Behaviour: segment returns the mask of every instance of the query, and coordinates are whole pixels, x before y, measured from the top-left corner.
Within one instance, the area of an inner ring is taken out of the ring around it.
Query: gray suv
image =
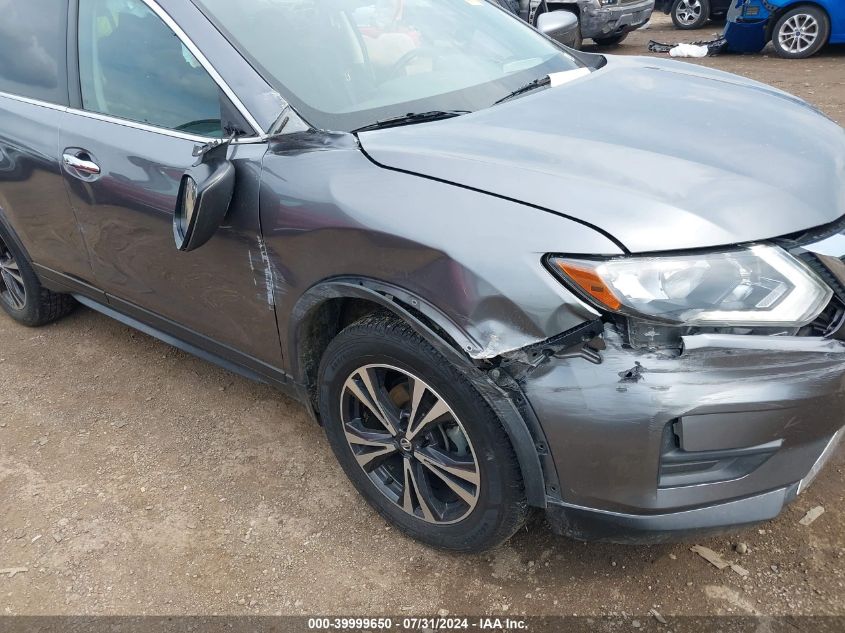
[[[502,542],[521,526],[532,508],[544,509],[553,529],[581,540],[660,541],[690,532],[771,519],[812,481],[842,436],[845,373],[845,132],[794,96],[739,77],[674,62],[579,53],[561,47],[493,4],[477,0],[0,0],[0,305],[14,319],[30,327],[52,322],[80,303],[247,377],[274,385],[302,402],[323,426],[342,468],[365,499],[388,520],[429,545],[474,552]]]

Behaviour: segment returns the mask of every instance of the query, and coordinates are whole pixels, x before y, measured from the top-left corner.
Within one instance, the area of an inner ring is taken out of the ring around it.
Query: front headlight
[[[601,309],[663,323],[707,327],[801,327],[814,321],[831,300],[833,292],[814,272],[779,247],[756,245],[749,248],[690,255],[638,257],[597,260],[561,257],[549,258],[554,270],[578,292]]]

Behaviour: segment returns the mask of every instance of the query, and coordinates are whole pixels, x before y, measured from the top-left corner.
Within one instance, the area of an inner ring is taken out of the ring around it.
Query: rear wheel
[[[608,37],[598,38],[593,38],[594,42],[600,46],[614,46],[619,44],[625,40],[628,36],[628,33],[624,33],[617,35]]]
[[[65,315],[73,309],[75,303],[71,297],[51,292],[42,286],[25,255],[17,246],[6,229],[0,223],[0,307],[15,320],[27,326],[40,326],[51,322]]]
[[[678,29],[687,30],[692,30],[700,28],[708,22],[710,15],[710,0],[676,0],[672,7],[670,12],[673,23]]]
[[[319,408],[328,439],[344,471],[361,494],[382,516],[411,536],[432,546],[463,552],[477,552],[506,541],[523,523],[528,512],[520,472],[511,444],[497,417],[463,374],[404,323],[390,316],[370,316],[348,327],[332,341],[324,355],[320,371]]]
[[[830,21],[826,12],[819,8],[807,5],[798,7],[784,14],[777,23],[773,31],[772,40],[773,46],[777,55],[783,58],[792,59],[801,59],[810,57],[818,53],[827,42],[830,35]]]

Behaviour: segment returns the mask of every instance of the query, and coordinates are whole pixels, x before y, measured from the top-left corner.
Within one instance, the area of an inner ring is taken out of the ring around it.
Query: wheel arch
[[[369,279],[355,278],[339,278],[318,284],[302,295],[295,306],[289,323],[286,348],[290,373],[303,391],[308,409],[316,420],[321,421],[316,399],[318,370],[320,361],[331,340],[347,326],[370,313],[384,310],[406,323],[451,362],[459,367],[500,419],[516,453],[529,505],[545,508],[547,492],[557,497],[560,488],[555,467],[548,452],[546,438],[538,421],[524,395],[510,396],[492,380],[486,371],[469,357],[466,350],[472,348],[471,339],[434,306],[398,287]]]
[[[0,205],[0,224],[7,233],[10,239],[14,242],[16,247],[21,251],[30,263],[32,263],[32,259],[26,247],[20,237],[15,230],[10,220],[7,216],[2,205]]]

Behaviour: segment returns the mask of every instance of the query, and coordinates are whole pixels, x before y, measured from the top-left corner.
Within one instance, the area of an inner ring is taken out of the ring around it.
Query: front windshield
[[[437,110],[474,111],[491,106],[494,102],[535,78],[580,67],[576,60],[515,17],[484,0],[237,0],[194,0],[206,14],[242,53],[307,121],[318,128],[351,131],[387,118]]]

